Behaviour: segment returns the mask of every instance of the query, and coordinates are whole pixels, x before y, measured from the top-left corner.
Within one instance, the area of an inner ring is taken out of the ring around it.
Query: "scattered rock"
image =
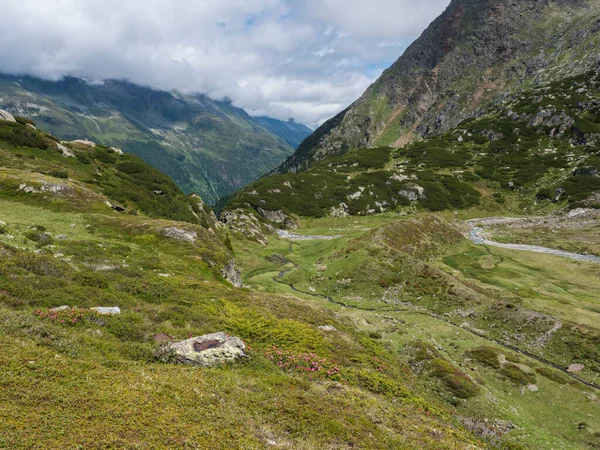
[[[67,305],[62,305],[64,306],[61,306],[49,309],[50,312],[60,312],[72,309]]]
[[[180,342],[164,344],[155,351],[155,355],[160,361],[168,363],[183,364],[202,367],[211,367],[234,362],[243,358],[249,358],[244,352],[245,346],[242,340],[237,337],[232,337],[222,332],[193,338]]]
[[[330,211],[330,216],[336,218],[341,218],[348,217],[349,215],[349,208],[347,204],[345,203],[340,203],[338,207],[332,207]]]
[[[581,364],[573,364],[569,366],[567,370],[570,373],[578,373],[582,372],[585,368],[585,365]]]
[[[0,120],[11,122],[16,122],[15,118],[11,114],[4,110],[0,109]]]
[[[107,200],[106,199],[105,203],[107,206],[114,210],[118,212],[124,212],[127,210],[124,207],[115,203],[112,203]]]
[[[121,314],[121,311],[119,307],[94,307],[89,309],[101,315],[117,315]]]
[[[337,329],[334,327],[330,325],[325,325],[327,326],[320,326],[317,328],[323,331],[330,332],[337,332]]]
[[[70,196],[74,194],[75,190],[71,187],[65,184],[56,184],[48,182],[44,180],[39,180],[41,186],[37,188],[23,183],[19,185],[18,191],[26,193],[32,193],[36,194],[43,193],[49,193],[62,196]]]

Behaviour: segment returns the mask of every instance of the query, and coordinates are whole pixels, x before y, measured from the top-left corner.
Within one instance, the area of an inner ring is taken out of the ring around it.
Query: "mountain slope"
[[[62,139],[75,139],[83,137],[135,154],[171,177],[187,193],[196,192],[211,204],[260,177],[271,170],[292,153],[293,149],[285,140],[289,140],[291,132],[296,141],[309,134],[309,129],[304,130],[273,119],[265,120],[275,132],[269,131],[242,110],[225,101],[219,102],[202,95],[187,95],[157,91],[120,81],[108,81],[99,85],[92,85],[78,79],[68,78],[58,82],[50,82],[28,77],[18,77],[5,75],[0,78],[0,106],[15,114],[32,118],[44,128]],[[276,134],[282,132],[281,138]]]
[[[408,48],[404,55],[377,80],[355,103],[315,131],[280,168],[282,172],[303,170],[331,154],[343,154],[349,150],[382,145],[401,146],[419,137],[445,131],[457,125],[463,120],[477,115],[479,110],[533,86],[586,72],[597,66],[599,61],[600,35],[600,10],[598,0],[523,1],[454,0],[443,14],[430,25],[420,38]]]
[[[285,173],[262,178],[239,192],[226,207],[230,218],[232,212],[242,210],[279,227],[294,227],[293,216],[308,217],[367,215],[392,211],[408,213],[420,210],[438,211],[476,207],[490,213],[508,212],[512,214],[539,213],[550,210],[600,207],[600,75],[596,70],[547,84],[522,93],[519,97],[500,102],[476,118],[464,121],[447,132],[408,144],[402,148],[377,147],[366,150],[354,150],[339,156],[330,156],[299,173]]]
[[[21,118],[14,119],[0,110],[0,419],[0,448],[162,448],[258,449],[274,447],[312,449],[348,447],[382,449],[396,448],[473,449],[486,448],[452,416],[446,405],[417,393],[415,378],[394,353],[327,309],[302,298],[234,288],[223,279],[234,253],[209,211],[202,214],[197,196],[186,197],[170,179],[134,156],[85,142],[59,142]],[[249,358],[234,364],[209,368],[163,363],[154,356],[161,344],[222,331],[243,338]],[[104,315],[91,308],[119,306],[120,314]],[[329,332],[317,327],[326,325],[339,331]]]
[[[293,120],[283,121],[263,116],[252,118],[261,126],[282,139],[290,146],[295,149],[301,144],[304,139],[312,133],[311,129],[302,124],[297,123]]]

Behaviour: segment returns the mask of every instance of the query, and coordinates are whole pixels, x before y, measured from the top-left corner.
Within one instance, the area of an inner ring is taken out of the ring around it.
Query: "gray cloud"
[[[124,78],[160,89],[205,93],[215,98],[230,97],[236,105],[256,114],[264,114],[283,119],[290,117],[313,126],[334,115],[358,97],[379,74],[385,65],[395,60],[409,43],[444,9],[449,0],[361,0],[160,0],[21,0],[3,5],[0,26],[4,31],[0,46],[0,71],[57,79],[67,75],[78,76],[94,81],[110,78]]]

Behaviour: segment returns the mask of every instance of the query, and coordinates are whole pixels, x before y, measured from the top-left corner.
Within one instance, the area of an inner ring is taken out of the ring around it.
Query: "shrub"
[[[536,378],[535,374],[527,373],[525,372],[516,365],[511,363],[507,363],[500,369],[500,373],[516,384],[523,385],[533,384],[536,382]]]
[[[491,347],[481,346],[468,352],[467,355],[482,365],[497,369],[501,369],[501,364],[498,357],[501,353],[498,349]]]
[[[10,122],[2,122],[0,125],[0,139],[14,146],[21,147],[39,148],[45,150],[49,148],[50,142],[43,134],[36,130],[18,123]]]
[[[336,381],[342,381],[343,377],[342,369],[336,362],[320,357],[313,353],[297,353],[272,346],[265,351],[264,355],[267,359],[275,364],[281,369],[287,372],[304,374],[317,379],[326,379]]]
[[[476,396],[479,392],[479,387],[462,371],[454,366],[447,360],[437,358],[432,361],[430,370],[432,375],[440,379],[454,396],[463,399],[467,399]]]

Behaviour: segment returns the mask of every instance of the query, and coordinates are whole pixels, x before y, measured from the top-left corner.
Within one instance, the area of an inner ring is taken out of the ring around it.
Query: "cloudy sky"
[[[161,89],[205,93],[214,98],[228,97],[252,114],[263,114],[282,119],[292,118],[313,127],[338,112],[356,99],[379,74],[402,54],[404,50],[447,5],[449,0],[16,0],[3,3],[0,27],[4,32],[0,44],[0,71],[57,79],[69,74],[94,81],[110,78],[123,79]]]

